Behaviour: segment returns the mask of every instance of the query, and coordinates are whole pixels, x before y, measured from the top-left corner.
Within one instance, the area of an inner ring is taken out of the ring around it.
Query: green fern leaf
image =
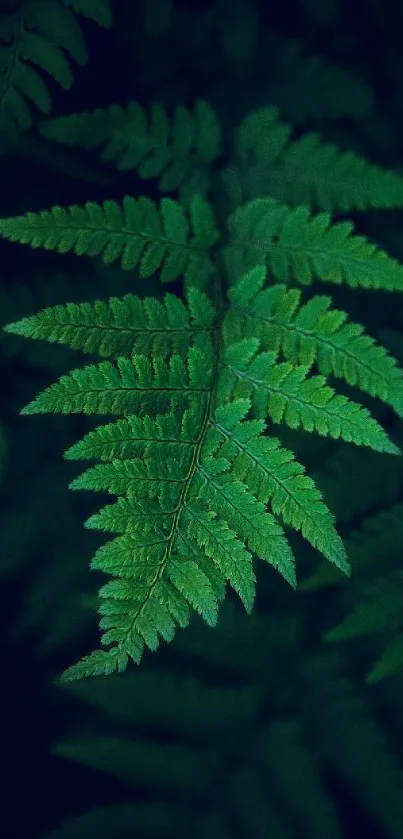
[[[252,611],[255,593],[255,578],[252,561],[252,556],[238,538],[236,532],[230,528],[226,522],[218,520],[215,511],[205,509],[195,501],[191,504],[187,505],[184,517],[187,528],[186,532],[189,539],[196,541],[206,554],[220,569],[225,580],[228,580],[234,589],[239,595],[248,613]]]
[[[116,364],[107,361],[77,369],[61,377],[59,381],[51,385],[23,409],[23,414],[31,414],[55,412],[60,413],[110,414],[115,415],[134,414],[139,410],[141,400],[154,407],[159,403],[164,406],[176,403],[181,405],[187,393],[191,390],[201,395],[209,392],[208,379],[208,351],[203,355],[200,349],[190,347],[188,355],[188,370],[180,356],[172,356],[168,364],[164,360],[156,358],[152,365],[146,356],[134,356],[131,360],[123,356],[117,359]],[[204,380],[199,376],[204,371]]]
[[[37,315],[21,319],[18,323],[6,325],[5,331],[22,336],[63,344],[90,354],[97,354],[103,357],[116,357],[120,355],[154,355],[181,354],[187,350],[190,337],[194,337],[212,327],[214,314],[209,298],[195,287],[190,287],[188,295],[188,308],[174,294],[165,294],[162,302],[152,298],[141,298],[130,294],[120,298],[111,298],[108,303],[101,300],[90,303],[60,305],[45,309]]]
[[[229,581],[249,612],[254,604],[255,580],[251,554],[245,543],[253,549],[262,548],[263,557],[280,570],[295,585],[294,562],[282,530],[273,517],[239,480],[231,484],[230,461],[211,458],[208,453],[210,437],[216,431],[210,420],[211,388],[211,339],[206,333],[203,347],[189,347],[186,365],[179,356],[172,356],[169,363],[156,358],[152,366],[146,357],[119,358],[115,366],[107,362],[77,370],[46,390],[25,410],[30,413],[57,410],[64,412],[136,413],[135,401],[143,408],[151,392],[153,407],[158,392],[167,397],[168,408],[172,412],[172,391],[181,393],[175,410],[180,410],[186,396],[195,403],[182,415],[179,438],[184,437],[182,449],[171,456],[169,442],[163,438],[160,456],[150,453],[150,438],[135,440],[139,457],[132,459],[113,459],[89,469],[73,482],[72,488],[102,490],[120,496],[117,503],[91,517],[86,525],[123,534],[98,549],[90,567],[113,576],[100,590],[102,642],[114,650],[108,670],[121,667],[125,654],[138,662],[145,646],[155,650],[161,638],[171,641],[177,624],[186,625],[189,610],[183,610],[183,604],[195,609],[211,624],[216,618],[225,582]],[[136,420],[138,429],[155,436],[179,429],[173,414],[170,418]],[[91,443],[98,444],[104,434],[86,439],[87,452],[78,452],[79,456],[93,455]],[[197,418],[199,429],[189,440],[190,428]],[[96,658],[93,672],[98,673],[102,659]],[[135,420],[128,419],[133,433]],[[205,405],[199,401],[204,392]],[[191,573],[196,564],[197,574]]]
[[[249,405],[248,400],[240,399],[216,409],[214,420],[216,432],[210,443],[210,450],[214,452],[219,450],[220,456],[225,457],[234,462],[234,476],[242,481],[256,498],[266,504],[270,502],[273,512],[281,517],[285,523],[296,529],[332,562],[347,573],[349,568],[342,542],[334,528],[332,515],[324,503],[321,494],[310,477],[306,475],[302,466],[295,459],[291,452],[282,447],[278,439],[262,435],[264,423],[258,420],[243,420]]]
[[[156,453],[158,445],[172,446],[172,451],[195,442],[194,431],[198,423],[197,417],[198,411],[184,411],[181,422],[172,414],[163,414],[154,418],[148,416],[142,417],[132,415],[113,423],[99,427],[90,432],[66,451],[65,455],[66,459],[95,459],[101,461],[109,461],[119,459],[131,458],[140,452],[145,456],[149,453]]]
[[[199,470],[200,486],[199,495],[212,509],[221,508],[230,526],[244,534],[250,548],[261,558],[273,565],[292,586],[296,587],[296,580],[293,556],[280,528],[275,519],[266,512],[264,503],[258,501],[248,490],[245,484],[229,475],[230,463],[223,458],[208,458]]]
[[[237,322],[230,309],[220,325],[207,295],[190,286],[185,304],[166,295],[163,303],[131,297],[120,307],[116,300],[105,307],[98,303],[86,308],[58,307],[11,326],[10,331],[79,346],[103,349],[102,328],[122,325],[126,331],[145,324],[152,337],[155,321],[164,329],[164,353],[137,354],[129,343],[123,346],[129,354],[74,370],[43,391],[22,413],[75,413],[116,415],[119,420],[90,432],[66,453],[68,458],[100,460],[72,482],[71,488],[107,492],[119,498],[90,517],[86,526],[116,535],[95,553],[90,567],[112,577],[100,590],[100,625],[107,656],[94,655],[68,673],[68,678],[123,669],[129,659],[139,662],[146,647],[155,651],[161,640],[172,641],[177,626],[187,626],[192,609],[198,611],[209,625],[213,625],[228,582],[250,612],[255,594],[254,553],[277,569],[293,587],[296,581],[294,559],[278,519],[297,530],[343,572],[350,571],[344,547],[335,529],[333,519],[313,481],[278,440],[265,434],[264,418],[338,437],[385,451],[398,451],[366,409],[333,392],[322,375],[309,376],[309,367],[278,361],[276,351],[260,351],[258,336],[239,339]],[[263,270],[261,266],[246,277],[230,291],[230,299],[238,287],[238,302],[260,291]],[[183,331],[180,355],[170,347],[170,322]]]
[[[352,235],[354,227],[353,222],[338,222],[332,225],[329,213],[312,215],[307,207],[289,208],[270,198],[250,202],[236,210],[228,220],[231,241],[224,252],[228,270],[230,276],[239,278],[240,274],[257,264],[266,264],[277,280],[284,283],[294,279],[302,285],[309,285],[315,279],[338,284],[345,283],[354,288],[358,287],[399,291],[403,290],[403,267],[395,260],[362,236]]]
[[[235,308],[224,315],[221,336],[210,299],[195,289],[189,289],[186,305],[166,294],[163,304],[129,297],[132,308],[120,310],[117,301],[105,307],[97,303],[88,308],[58,307],[11,326],[10,331],[84,347],[87,335],[120,313],[124,330],[132,327],[133,312],[141,325],[147,312],[147,329],[158,319],[169,336],[166,321],[173,317],[173,328],[186,328],[180,356],[166,344],[164,353],[133,354],[131,345],[124,345],[129,355],[75,370],[45,390],[23,410],[25,414],[46,412],[116,414],[121,419],[91,431],[66,453],[69,459],[95,459],[100,461],[73,481],[70,488],[107,492],[119,498],[89,518],[86,526],[116,535],[96,552],[90,567],[113,578],[100,589],[102,641],[112,658],[91,657],[70,674],[109,672],[123,667],[129,658],[139,662],[145,647],[156,649],[161,638],[171,641],[177,625],[186,627],[192,610],[198,611],[209,625],[214,625],[228,582],[250,612],[255,592],[254,553],[275,567],[290,584],[296,586],[294,560],[278,519],[298,530],[341,571],[349,571],[344,547],[334,527],[333,519],[312,479],[276,439],[265,435],[264,418],[347,440],[391,453],[398,451],[366,409],[333,392],[322,375],[309,376],[309,367],[278,361],[276,351],[260,351],[258,336],[239,338],[236,305],[249,307],[262,291],[264,268],[260,265],[229,290],[229,297]],[[283,323],[294,317],[299,297],[290,299],[284,286],[275,287]],[[313,315],[315,325],[323,310],[306,306],[299,321],[301,329]],[[66,318],[82,332],[64,331]],[[330,324],[344,323],[337,312]],[[250,411],[256,419],[245,419]]]
[[[138,491],[138,483],[141,487],[149,481],[156,483],[161,481],[172,482],[180,482],[182,476],[190,468],[191,450],[188,444],[181,452],[175,451],[175,457],[166,456],[162,461],[157,457],[142,457],[131,460],[114,460],[106,464],[98,464],[84,473],[70,484],[71,489],[86,489],[94,491],[107,491],[115,495],[131,494]],[[170,495],[174,494],[170,486]],[[154,493],[157,487],[152,487]]]
[[[315,431],[322,435],[345,439],[358,445],[366,445],[376,450],[397,454],[401,451],[390,441],[382,428],[365,408],[341,395],[336,394],[323,376],[308,376],[308,368],[287,363],[276,363],[276,354],[272,352],[258,353],[258,338],[244,339],[226,348],[224,371],[218,381],[217,389],[222,399],[237,398],[250,398],[255,416],[264,420],[268,415],[274,424],[284,421],[290,428],[297,429],[301,427],[306,431]]]
[[[138,266],[141,278],[149,278],[161,267],[161,282],[171,282],[182,276],[190,286],[200,286],[207,282],[213,270],[209,251],[219,238],[209,206],[202,198],[196,196],[192,201],[188,217],[178,202],[167,198],[161,200],[159,208],[147,197],[136,199],[126,195],[121,206],[113,201],[104,201],[102,205],[88,202],[82,208],[74,205],[66,209],[57,206],[37,214],[30,212],[23,216],[0,220],[0,234],[11,241],[18,241],[34,248],[41,247],[61,253],[72,251],[78,255],[96,256],[102,254],[103,261],[108,264],[118,261],[124,270],[132,270]]]
[[[125,653],[118,649],[114,651],[97,650],[89,655],[84,657],[76,664],[71,666],[64,672],[60,678],[61,682],[68,682],[89,677],[89,676],[108,675],[117,672],[124,672],[127,667],[128,657]]]
[[[227,316],[227,324],[232,334],[240,339],[254,336],[259,339],[262,349],[279,352],[293,365],[300,365],[310,368],[315,364],[322,375],[345,379],[347,383],[383,400],[394,408],[399,415],[403,416],[403,381],[402,372],[393,358],[367,334],[359,323],[347,323],[347,313],[331,308],[331,297],[317,295],[301,305],[301,291],[281,284],[266,287],[266,270],[261,266],[257,266],[244,275],[228,292],[231,307]]]
[[[188,600],[191,607],[198,612],[209,626],[215,627],[218,617],[218,601],[212,585],[208,577],[198,565],[195,561],[189,560],[185,562],[178,560],[172,558],[167,567],[167,573],[170,581],[177,590]]]

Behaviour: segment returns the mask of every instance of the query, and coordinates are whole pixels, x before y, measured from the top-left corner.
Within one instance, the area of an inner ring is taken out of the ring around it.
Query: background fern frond
[[[403,517],[403,504],[397,503],[387,509],[379,512],[364,519],[358,528],[354,528],[349,534],[346,540],[348,554],[351,561],[357,583],[364,583],[368,578],[368,574],[376,575],[379,568],[385,571],[399,566],[400,558],[400,545]],[[344,586],[344,577],[333,568],[325,565],[320,565],[318,569],[309,577],[301,583],[301,589],[307,591],[313,591],[323,587],[335,585]]]
[[[312,738],[326,766],[331,767],[355,794],[387,836],[399,839],[403,815],[401,791],[403,787],[403,774],[396,753],[377,723],[371,706],[359,693],[351,680],[343,677],[338,661],[323,654],[305,664],[306,689],[310,696],[308,715]]]
[[[306,55],[302,43],[297,39],[286,39],[277,34],[271,34],[264,41],[264,48],[273,68],[267,99],[279,108],[280,112],[294,123],[306,122],[313,119],[336,119],[361,116],[371,112],[374,105],[374,97],[368,85],[355,73],[330,63],[320,55]]]
[[[62,4],[56,0],[18,0],[16,9],[0,14],[0,40],[2,63],[5,67],[0,88],[1,129],[11,135],[14,129],[28,129],[31,124],[30,103],[34,104],[43,114],[51,113],[51,96],[48,86],[36,68],[50,76],[64,89],[69,89],[73,81],[73,77],[68,58],[83,66],[87,60],[87,52],[83,35],[75,15],[67,7],[71,5],[76,13],[85,14],[97,5],[103,14],[94,15],[98,22],[111,20],[107,0],[103,0],[98,4],[84,0],[67,0]]]
[[[362,600],[356,604],[353,611],[345,617],[339,625],[334,627],[326,633],[325,640],[329,642],[335,642],[352,639],[374,633],[381,633],[387,630],[393,631],[403,626],[403,573],[395,570],[387,577],[381,578],[364,589]]]
[[[263,777],[269,774],[271,787],[285,805],[291,808],[296,822],[304,826],[304,831],[307,835],[320,839],[324,835],[337,839],[341,837],[336,810],[325,789],[321,775],[312,753],[307,749],[303,734],[302,726],[295,720],[268,722],[259,733],[259,741],[256,745],[255,750],[259,768]],[[312,800],[316,804],[312,811]]]
[[[398,839],[402,821],[402,770],[396,742],[384,721],[382,710],[348,673],[346,665],[336,664],[329,655],[303,656],[295,627],[290,630],[289,616],[283,614],[284,604],[275,616],[256,611],[252,617],[238,615],[226,604],[211,642],[209,628],[194,623],[182,637],[184,646],[177,644],[169,666],[178,668],[168,675],[146,663],[137,674],[129,672],[98,680],[76,681],[62,687],[80,705],[78,722],[52,749],[58,756],[92,768],[95,778],[109,770],[136,799],[151,789],[157,808],[157,822],[150,832],[157,837],[178,833],[178,816],[198,839],[205,836],[241,838],[249,832],[262,839],[267,834],[284,839],[339,838],[346,832],[345,810],[329,777],[335,779],[349,795],[349,808],[365,813],[389,839]],[[106,818],[106,834],[109,838],[112,817],[120,818],[114,803],[108,811],[90,808],[85,816],[73,816],[51,839],[84,839],[87,830],[102,831],[102,817]],[[121,804],[124,835],[143,828],[145,815]],[[198,677],[192,680],[184,676],[193,661],[198,661]],[[218,799],[214,791],[217,771],[223,780]],[[181,812],[168,810],[173,798]],[[176,769],[167,779],[167,763]],[[145,771],[138,775],[138,761]],[[217,823],[221,829],[216,833],[211,831]],[[108,763],[108,745],[113,759]]]
[[[110,0],[61,0],[66,7],[72,8],[75,12],[95,21],[100,26],[108,28],[112,25],[112,16],[110,6]]]
[[[70,115],[43,121],[39,127],[42,136],[67,146],[101,150],[101,160],[114,164],[122,171],[135,170],[141,179],[158,179],[158,187],[161,192],[171,192],[179,189],[182,200],[187,204],[193,194],[205,195],[209,189],[211,177],[209,170],[221,155],[221,128],[215,112],[207,102],[198,99],[191,110],[182,106],[176,106],[172,117],[162,105],[152,104],[149,116],[137,102],[131,102],[124,108],[115,104],[106,109],[97,109],[92,112]]]
[[[336,145],[326,142],[316,133],[306,133],[296,140],[292,140],[292,126],[279,120],[278,109],[271,107],[265,107],[248,114],[238,127],[235,134],[233,162],[224,172],[224,182],[238,205],[248,200],[269,195],[281,202],[295,206],[305,204],[313,208],[334,212],[348,212],[373,208],[383,209],[402,206],[403,197],[403,177],[395,172],[386,170],[352,151],[342,151]]]
[[[368,674],[366,679],[367,683],[371,685],[376,683],[385,678],[395,675],[403,670],[403,632],[396,632],[387,643],[382,653]]]

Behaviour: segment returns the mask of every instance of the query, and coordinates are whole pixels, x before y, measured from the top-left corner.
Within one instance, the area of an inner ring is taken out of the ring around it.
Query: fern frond
[[[237,276],[257,264],[266,264],[277,280],[284,283],[294,279],[302,285],[309,285],[316,279],[336,284],[346,283],[353,288],[357,287],[401,291],[403,287],[403,267],[394,259],[363,236],[353,235],[354,225],[348,221],[332,223],[329,213],[312,214],[306,206],[290,208],[270,198],[261,198],[250,202],[237,209],[228,219],[230,242],[225,248],[224,254],[230,276]]]
[[[348,212],[373,208],[383,209],[402,206],[403,200],[403,178],[395,172],[383,169],[351,151],[345,152],[333,144],[325,143],[317,133],[307,133],[296,140],[292,140],[292,126],[280,121],[277,108],[265,107],[250,113],[236,129],[234,144],[234,163],[225,172],[225,180],[231,192],[237,191],[237,203],[243,203],[247,200],[268,195],[284,203],[294,205],[306,205],[331,212]]]
[[[307,367],[295,367],[289,363],[276,364],[276,353],[257,353],[258,339],[245,339],[228,347],[225,360],[226,371],[219,381],[218,388],[221,397],[251,397],[255,416],[265,419],[267,415],[277,424],[284,419],[290,427],[317,431],[322,434],[344,439],[382,451],[397,453],[398,449],[392,445],[381,428],[365,409],[343,396],[336,395],[322,376],[308,377]],[[60,411],[62,404],[64,412],[107,413],[135,413],[136,398],[126,392],[137,389],[136,376],[142,376],[142,387],[155,390],[156,398],[180,393],[186,382],[177,382],[179,388],[173,388],[173,378],[163,360],[155,361],[155,382],[152,382],[151,366],[145,355],[137,355],[131,360],[119,356],[116,368],[107,361],[96,367],[92,365],[66,376],[42,394],[42,400],[26,408],[26,412]],[[57,307],[8,327],[9,331],[28,336],[60,340],[74,347],[81,347],[92,352],[100,349],[101,353],[110,333],[110,308],[105,304]],[[116,341],[123,338],[126,350],[133,353],[133,346],[127,344],[127,331],[130,339],[132,306],[122,307],[115,300],[115,310],[123,312],[123,334],[115,327],[115,347],[110,341],[110,354],[115,355],[117,351]],[[187,309],[171,295],[165,301],[176,319],[179,314],[180,327],[183,322],[182,341],[187,349],[191,330],[187,324]],[[213,314],[207,297],[208,304],[199,324],[199,338],[205,333]],[[200,313],[204,296],[194,290],[190,293]],[[165,315],[162,305],[152,300],[147,305],[156,314]],[[171,365],[176,371],[180,369],[180,356],[172,356]],[[163,327],[164,320],[161,316],[166,351],[170,337],[169,330]],[[74,325],[73,331],[65,325],[66,315]],[[62,324],[62,329],[54,327],[55,315]],[[140,305],[137,298],[129,298],[130,302],[135,301],[139,312]],[[95,321],[95,331],[90,328],[91,320]],[[99,393],[100,381],[103,387],[102,398]],[[107,323],[105,331],[99,325]],[[155,337],[151,330],[148,339]]]
[[[381,680],[393,675],[403,670],[403,633],[401,632],[394,635],[386,645],[382,654],[369,673],[366,679],[367,683],[371,685],[376,683]]]
[[[187,214],[178,202],[167,198],[161,200],[159,207],[147,196],[136,199],[126,195],[121,206],[115,201],[105,201],[100,205],[88,201],[83,207],[74,205],[66,209],[57,206],[39,213],[30,212],[23,216],[0,220],[0,234],[11,241],[24,243],[34,248],[42,247],[47,250],[57,250],[60,254],[72,251],[77,255],[102,256],[104,263],[111,264],[118,261],[124,270],[132,270],[138,267],[141,277],[148,278],[161,268],[160,278],[162,282],[171,282],[182,276],[190,286],[198,286],[206,284],[213,270],[209,252],[219,237],[210,207],[201,197],[194,196]]]
[[[187,350],[190,339],[212,327],[214,314],[209,298],[195,287],[190,287],[188,295],[188,307],[174,294],[165,294],[161,302],[154,298],[142,298],[129,294],[121,298],[110,298],[108,302],[97,300],[93,303],[69,304],[47,308],[38,314],[7,325],[5,331],[13,334],[66,345],[74,349],[104,357],[116,357],[120,355],[154,355],[181,354]]]
[[[375,578],[379,573],[383,574],[400,565],[403,512],[403,504],[397,503],[386,510],[382,510],[364,520],[357,529],[353,529],[346,539],[347,550],[354,572],[356,583],[360,585],[365,584],[371,576]],[[329,566],[321,565],[313,575],[301,583],[301,589],[308,591],[316,590],[321,587],[334,585],[341,586],[345,584],[342,575]],[[388,477],[390,470],[385,470]]]
[[[252,68],[258,46],[260,31],[259,13],[255,7],[242,0],[235,0],[229,8],[224,4],[217,8],[214,24],[218,28],[220,49],[226,62],[231,66],[231,74],[249,73]]]
[[[296,39],[286,39],[276,34],[271,34],[264,42],[265,53],[270,57],[270,64],[274,64],[271,83],[267,95],[268,100],[277,106],[284,115],[294,123],[306,122],[313,119],[336,119],[361,116],[370,112],[373,107],[373,95],[368,85],[352,72],[329,63],[321,55],[304,55],[303,44]]]
[[[61,683],[68,682],[93,676],[109,675],[117,672],[121,673],[125,671],[130,657],[118,647],[113,650],[96,650],[90,654],[84,657],[76,664],[69,667],[62,675],[60,679]],[[140,653],[144,650],[142,647]]]
[[[340,624],[334,627],[326,633],[325,640],[329,642],[338,642],[376,633],[381,633],[387,631],[393,631],[403,626],[403,572],[394,570],[388,577],[381,578],[364,589],[362,598]]]
[[[381,833],[393,839],[399,839],[403,822],[402,792],[403,786],[403,776],[402,769],[392,743],[376,717],[373,708],[358,691],[352,681],[344,678],[336,662],[322,655],[313,661],[305,663],[306,680],[306,691],[309,698],[309,730],[313,745],[324,762],[358,799],[372,820],[379,826]]]
[[[331,308],[331,297],[316,295],[305,303],[301,302],[301,291],[279,283],[267,287],[267,273],[263,266],[256,266],[240,278],[240,280],[229,288],[228,295],[231,305],[227,318],[228,327],[238,339],[255,337],[259,339],[262,349],[281,353],[290,364],[311,368],[314,364],[323,376],[331,375],[343,379],[350,385],[381,399],[395,409],[399,415],[403,416],[403,375],[395,359],[388,354],[384,347],[377,345],[372,337],[366,335],[361,324],[347,322],[347,312]]]
[[[146,279],[158,271],[162,282],[185,280],[184,301],[168,293],[160,300],[135,296],[53,307],[7,327],[11,333],[67,345],[109,359],[74,370],[41,392],[22,412],[112,416],[118,419],[89,432],[65,454],[68,459],[97,460],[70,484],[72,489],[105,492],[118,497],[87,519],[86,527],[110,534],[112,538],[95,553],[90,567],[110,577],[99,593],[103,650],[95,652],[66,673],[68,679],[123,670],[130,659],[139,663],[145,649],[155,650],[162,639],[169,642],[196,610],[209,626],[214,626],[229,584],[250,613],[255,598],[255,556],[269,563],[292,587],[296,584],[295,561],[282,525],[298,531],[340,571],[350,572],[345,548],[335,528],[334,519],[313,479],[264,424],[278,423],[395,454],[399,451],[367,409],[332,390],[325,377],[332,374],[382,399],[403,415],[402,370],[357,324],[346,324],[346,313],[330,308],[330,298],[317,296],[302,304],[300,290],[286,288],[290,279],[307,286],[316,279],[356,287],[403,290],[403,267],[363,237],[354,235],[352,223],[332,223],[329,213],[312,215],[304,205],[293,209],[267,197],[242,205],[229,217],[225,239],[217,228],[211,207],[200,195],[192,195],[188,211],[177,201],[165,198],[158,204],[146,197],[71,206],[0,220],[0,236],[38,248],[101,257],[106,264],[116,263]],[[138,160],[164,178],[171,163],[146,143],[146,155]],[[173,144],[177,153],[181,140],[186,157],[189,151],[189,113],[182,111]],[[258,150],[267,153],[266,123],[254,115],[243,139],[247,163],[251,127],[262,133]],[[279,125],[271,138],[273,153],[287,147],[287,131]],[[265,288],[266,268],[278,283]],[[214,303],[201,288],[214,289]],[[168,147],[173,136],[164,134]]]
[[[67,673],[69,678],[123,669],[129,658],[139,662],[145,647],[157,648],[160,638],[171,641],[177,625],[186,626],[192,610],[197,610],[208,624],[213,626],[228,582],[250,612],[255,589],[253,553],[276,568],[291,585],[295,585],[294,559],[278,519],[297,530],[344,573],[349,570],[344,547],[334,527],[333,518],[312,479],[277,439],[265,435],[264,418],[287,424],[393,453],[398,451],[366,409],[333,392],[322,375],[309,376],[309,366],[277,361],[276,351],[260,351],[259,337],[240,337],[235,304],[250,306],[264,282],[264,268],[260,265],[229,290],[231,304],[221,324],[216,324],[214,307],[204,293],[190,287],[185,304],[166,295],[163,303],[130,297],[119,304],[57,307],[10,326],[10,331],[102,351],[104,336],[97,331],[111,328],[111,319],[136,336],[136,318],[140,333],[145,318],[153,342],[153,326],[158,320],[164,332],[164,352],[136,353],[136,343],[123,343],[127,355],[75,370],[44,390],[22,413],[58,413],[114,414],[121,419],[90,432],[66,453],[69,459],[94,459],[100,461],[73,481],[70,488],[107,492],[119,498],[89,518],[86,526],[116,535],[97,551],[90,566],[113,578],[100,589],[102,642],[109,650],[105,657],[97,653]],[[294,315],[299,298],[288,301],[286,288],[277,286],[283,302],[282,321]],[[180,355],[170,345],[170,325],[183,331]],[[330,323],[340,324],[339,313]]]
[[[112,494],[121,495],[127,495],[129,499],[139,497],[158,498],[163,510],[162,495],[167,503],[176,503],[178,499],[178,489],[171,484],[181,484],[182,475],[190,468],[192,447],[188,443],[181,448],[175,450],[175,457],[169,455],[162,449],[161,458],[141,453],[140,457],[134,459],[120,460],[116,459],[104,464],[99,464],[87,470],[70,484],[71,489],[85,489],[95,491],[107,491]],[[132,511],[134,516],[135,504],[133,500]]]
[[[175,10],[174,0],[155,0],[151,5],[146,3],[142,11],[144,22],[144,31],[151,38],[158,38],[170,30],[176,22]]]
[[[76,14],[80,14],[94,21],[100,26],[108,29],[112,24],[112,17],[109,0],[61,0],[66,7],[72,8]]]
[[[401,569],[402,504],[398,503],[365,519],[358,529],[353,529],[346,539],[346,546],[354,573],[355,588],[353,603],[351,597],[346,601],[348,594],[343,592],[342,602],[349,604],[343,619],[324,634],[324,642],[335,643],[366,638],[371,645],[370,635],[378,641],[375,648],[378,655],[380,638],[384,650],[366,677],[367,683],[371,684],[390,675],[403,668],[403,648],[401,643],[403,623],[403,577]],[[328,574],[328,568],[321,564],[317,571],[301,585],[302,590],[315,591],[324,586],[334,585],[340,590],[344,585],[343,576],[336,570]]]
[[[181,197],[187,201],[195,193],[206,194],[210,185],[210,168],[221,155],[221,130],[216,114],[207,102],[198,99],[192,110],[179,105],[175,108],[172,118],[161,104],[152,104],[149,116],[137,102],[131,102],[124,108],[119,105],[113,105],[108,108],[50,119],[42,122],[39,129],[42,136],[67,146],[75,146],[90,150],[101,149],[101,160],[114,164],[122,171],[135,170],[141,179],[158,179],[158,187],[161,192],[171,192],[181,188]]]
[[[47,115],[51,110],[51,96],[47,85],[36,68],[50,76],[64,89],[68,89],[74,81],[68,58],[74,59],[80,66],[87,62],[87,52],[82,32],[74,14],[67,7],[67,2],[63,5],[55,0],[19,0],[16,9],[0,15],[0,47],[2,59],[3,72],[0,87],[0,107],[2,130],[10,133],[14,127],[27,130],[31,124],[30,102]],[[75,0],[74,4],[75,10],[81,13],[87,2]],[[100,6],[107,10],[107,4],[104,0]]]
[[[207,557],[219,567],[225,580],[229,581],[234,590],[238,593],[248,613],[252,610],[255,594],[255,585],[256,579],[253,569],[252,556],[235,532],[226,521],[217,520],[217,514],[210,509],[205,510],[204,505],[199,504],[197,495],[195,501],[186,506],[185,519],[187,526],[187,535],[190,540],[195,542],[205,553]]]
[[[319,493],[300,465],[275,440],[263,436],[264,423],[243,419],[251,406],[248,399],[233,399],[228,403],[219,357],[214,357],[214,344],[208,330],[198,336],[197,346],[189,346],[186,360],[173,354],[168,362],[158,357],[133,356],[78,369],[48,388],[24,410],[26,414],[51,411],[120,414],[124,419],[91,433],[67,454],[71,458],[103,457],[103,462],[89,469],[73,482],[72,488],[106,491],[119,496],[117,502],[104,508],[87,521],[89,527],[120,534],[97,551],[90,566],[112,576],[112,580],[100,589],[102,642],[111,648],[108,660],[98,655],[83,662],[69,677],[86,672],[109,672],[124,667],[127,657],[139,662],[145,645],[155,650],[161,637],[171,641],[177,624],[186,625],[192,608],[213,626],[228,581],[250,612],[254,600],[255,580],[251,550],[275,567],[291,584],[295,585],[294,559],[276,516],[297,529],[342,570],[349,570],[343,547],[334,527],[332,518]],[[164,418],[143,416],[158,406],[169,412]],[[213,410],[215,400],[225,403]],[[274,515],[265,509],[270,502]],[[229,346],[227,353],[237,352]]]
[[[306,736],[297,720],[269,722],[260,730],[256,750],[262,775],[269,780],[270,790],[276,794],[287,810],[292,812],[295,817],[295,823],[301,825],[305,836],[320,839],[325,836],[329,839],[341,839],[341,835],[337,810],[325,787],[320,769],[314,751],[307,748]]]

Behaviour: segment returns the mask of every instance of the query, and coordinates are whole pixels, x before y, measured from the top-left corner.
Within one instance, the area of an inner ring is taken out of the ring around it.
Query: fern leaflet
[[[278,283],[266,288],[266,270],[261,266],[257,266],[245,274],[229,290],[228,294],[231,305],[227,318],[234,336],[239,339],[255,337],[259,339],[261,348],[281,353],[290,364],[311,368],[314,364],[323,376],[331,375],[344,379],[347,383],[383,400],[394,408],[399,415],[403,416],[403,389],[402,372],[393,358],[369,336],[365,334],[361,324],[347,322],[347,314],[343,311],[330,308],[331,297],[316,295],[301,305],[301,290]]]
[[[263,107],[247,115],[235,131],[233,161],[223,172],[224,184],[237,205],[258,197],[269,196],[285,204],[304,205],[332,212],[339,211],[344,213],[372,208],[389,208],[401,206],[403,198],[403,178],[395,172],[383,169],[351,151],[345,152],[333,144],[324,142],[318,134],[312,132],[304,134],[296,140],[292,140],[292,126],[279,120],[278,108]]]
[[[40,132],[45,138],[53,140],[64,145],[101,150],[101,160],[115,164],[118,169],[125,171],[135,169],[141,179],[158,179],[158,187],[161,192],[169,192],[181,188],[181,197],[207,193],[210,183],[209,169],[221,154],[221,131],[217,117],[210,105],[202,100],[198,100],[191,111],[183,106],[176,107],[171,121],[166,109],[156,103],[151,106],[149,116],[137,102],[129,102],[126,108],[116,105],[86,113],[74,114],[42,121]]]
[[[332,224],[329,213],[312,214],[307,207],[302,206],[291,209],[270,198],[262,198],[250,202],[238,208],[229,218],[230,242],[225,250],[225,256],[231,275],[244,271],[256,264],[267,264],[275,277],[282,283],[295,279],[302,285],[309,285],[315,279],[337,284],[345,283],[354,288],[358,287],[401,291],[403,287],[403,267],[395,260],[362,236],[351,235],[355,226],[349,220]]]
[[[12,241],[19,241],[36,248],[41,247],[63,253],[73,250],[77,255],[95,256],[101,254],[104,262],[110,265],[118,260],[123,270],[132,270],[138,266],[142,278],[149,278],[161,267],[160,278],[162,282],[171,282],[182,276],[189,285],[196,286],[206,284],[213,270],[209,252],[219,237],[209,205],[200,197],[194,196],[187,214],[178,202],[167,198],[161,200],[159,209],[147,196],[136,199],[126,195],[121,206],[113,201],[104,201],[102,206],[88,201],[84,207],[72,206],[66,209],[57,206],[48,211],[33,213],[0,222],[0,234]]]

